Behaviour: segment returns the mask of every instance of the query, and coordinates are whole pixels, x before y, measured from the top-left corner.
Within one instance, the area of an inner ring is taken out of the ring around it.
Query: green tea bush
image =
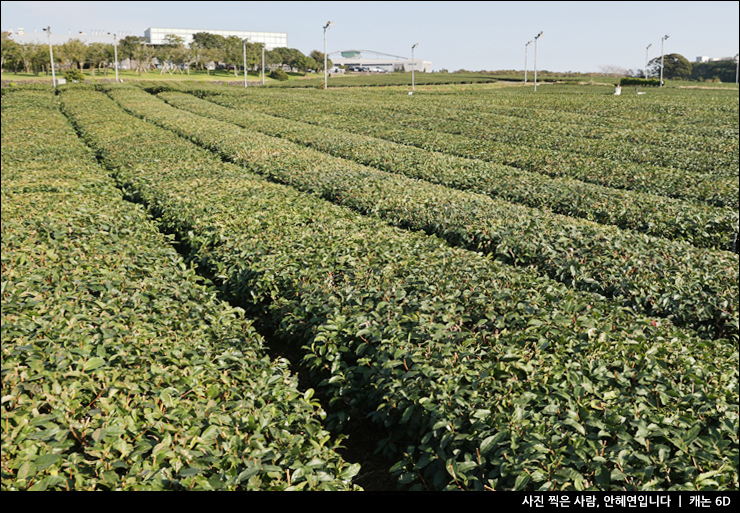
[[[262,339],[241,310],[216,299],[215,291],[187,266],[139,206],[127,202],[58,109],[51,92],[17,92],[3,97],[2,207],[2,490],[190,490],[348,490],[360,466],[343,461],[335,451],[337,444],[321,426],[324,413],[311,391],[300,392],[285,360],[266,357]]]
[[[737,311],[739,298],[734,274],[738,257],[721,251],[700,250],[684,243],[676,243],[550,213],[379,171],[304,148],[288,141],[272,138],[216,120],[200,117],[170,107],[138,91],[112,90],[110,94],[129,110],[180,134],[232,161],[270,178],[365,213],[386,219],[389,223],[438,235],[453,244],[495,255],[498,260],[520,266],[532,266],[546,275],[584,290],[611,297],[625,306],[657,316],[670,318],[678,324],[692,327],[710,338],[737,337],[737,320],[730,312]],[[177,105],[229,119],[230,111],[176,92],[162,96]],[[267,131],[285,137],[295,133],[306,139],[321,129],[309,126],[297,127],[278,121]],[[324,147],[336,148],[347,142],[350,157],[374,150],[349,137],[336,136],[327,140]],[[240,114],[246,125],[259,125],[260,117]],[[416,163],[400,150],[401,161]],[[311,147],[319,146],[321,140],[313,137]],[[379,160],[387,162],[393,158],[381,155]],[[438,175],[442,166],[433,166]]]
[[[517,168],[437,153],[372,137],[232,108],[220,107],[231,103],[227,97],[212,98],[209,104],[184,95],[162,95],[169,102],[197,114],[229,122],[273,136],[284,138],[319,151],[380,169],[467,191],[480,193],[533,207],[549,209],[554,212],[662,237],[688,241],[697,246],[725,249],[738,224],[738,215],[730,209],[722,209],[658,195],[611,188],[564,177],[550,177]]]
[[[101,93],[68,91],[60,95],[64,111],[117,180],[156,214],[162,227],[178,235],[193,261],[210,269],[224,291],[275,330],[276,336],[306,351],[306,361],[339,411],[331,418],[339,424],[359,412],[391,431],[379,448],[397,459],[391,471],[413,489],[516,490],[724,490],[737,488],[738,363],[737,344],[725,339],[705,341],[667,321],[621,308],[599,296],[581,292],[525,269],[501,264],[474,252],[450,247],[436,237],[401,230],[285,186],[268,182],[164,129],[128,115]],[[261,137],[249,155],[256,159],[286,153]],[[146,107],[151,98],[131,98]]]
[[[604,97],[589,97],[588,102],[573,100],[564,95],[538,96],[539,109],[522,105],[523,99],[508,92],[495,97],[477,92],[418,96],[413,98],[386,98],[392,91],[373,96],[359,89],[341,91],[348,98],[338,106],[336,99],[297,90],[289,98],[276,92],[262,91],[245,98],[236,90],[213,97],[212,101],[231,107],[246,106],[251,110],[417,147],[423,150],[499,164],[554,177],[567,177],[612,188],[634,190],[650,194],[704,202],[712,205],[738,208],[738,189],[737,128],[733,125],[732,112],[738,113],[726,94],[700,101],[685,100],[687,105],[666,102],[662,97],[640,98],[640,108],[629,103],[638,99],[621,100],[617,105],[603,104]],[[633,117],[633,111],[643,112],[645,119]],[[582,113],[587,105],[593,112]],[[666,115],[674,121],[666,125]]]
[[[636,86],[659,87],[660,83],[659,79],[651,78],[653,79],[647,79],[635,77],[622,77],[620,81],[620,85],[625,86]]]

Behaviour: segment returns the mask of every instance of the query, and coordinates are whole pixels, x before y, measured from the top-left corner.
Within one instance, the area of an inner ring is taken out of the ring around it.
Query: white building
[[[288,35],[284,32],[265,32],[230,30],[194,29],[186,28],[170,28],[152,27],[145,30],[145,37],[150,44],[157,45],[164,44],[164,38],[168,35],[175,35],[183,38],[185,44],[188,45],[193,41],[193,35],[200,32],[204,32],[225,37],[235,36],[241,39],[247,39],[252,43],[264,43],[267,51],[280,47],[288,47]]]
[[[335,66],[356,66],[379,67],[384,69],[389,72],[396,71],[410,71],[413,69],[418,72],[432,72],[432,65],[431,61],[419,59],[414,59],[386,54],[374,51],[366,50],[346,50],[328,54]]]
[[[699,56],[696,58],[696,62],[701,63],[707,62],[724,61],[735,61],[737,57],[718,57],[720,58],[704,56]]]

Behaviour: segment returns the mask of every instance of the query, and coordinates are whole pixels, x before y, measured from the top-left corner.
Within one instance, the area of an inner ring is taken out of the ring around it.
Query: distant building
[[[704,56],[700,56],[696,58],[696,62],[701,63],[709,62],[722,61],[735,61],[737,57],[718,57],[720,58]]]
[[[288,35],[284,32],[263,32],[232,30],[195,29],[183,28],[170,28],[152,27],[145,30],[144,35],[148,42],[154,45],[159,45],[164,44],[165,36],[170,35],[175,35],[182,38],[187,46],[193,41],[193,35],[200,32],[204,32],[225,37],[235,36],[241,39],[247,39],[252,43],[263,43],[267,51],[280,47],[288,47]]]
[[[379,67],[389,72],[398,71],[410,71],[413,69],[418,72],[432,72],[432,65],[431,61],[419,59],[414,59],[386,54],[374,51],[366,50],[346,50],[328,54],[335,66]]]
[[[168,35],[176,35],[182,37],[187,46],[193,41],[193,33],[204,32],[220,35],[225,37],[234,36],[244,39],[248,38],[251,43],[264,43],[267,50],[271,50],[275,48],[288,46],[288,37],[286,32],[266,32],[199,29],[167,28],[152,27],[145,30],[144,39],[151,44],[156,45],[164,44],[164,38]],[[57,32],[52,28],[51,45],[63,44],[72,39],[78,39],[87,44],[99,42],[114,44],[114,34],[116,34],[119,41],[125,37],[135,35],[130,31],[116,31],[92,30],[88,33],[80,31],[73,34],[71,30]],[[40,43],[49,44],[49,36],[40,28],[36,28],[31,32],[21,28],[15,30],[11,27],[8,31],[11,39],[19,44]]]

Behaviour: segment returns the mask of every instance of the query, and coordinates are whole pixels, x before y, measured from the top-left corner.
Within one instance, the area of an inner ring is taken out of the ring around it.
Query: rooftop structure
[[[10,38],[15,42],[19,44],[41,43],[48,44],[63,44],[72,39],[80,39],[84,44],[97,43],[114,43],[114,34],[117,34],[119,40],[125,37],[134,34],[130,31],[108,31],[100,29],[95,29],[87,33],[80,31],[74,33],[69,29],[65,30],[61,29],[57,31],[52,28],[50,38],[42,28],[34,28],[32,32],[23,28],[18,28],[14,31],[12,27],[8,30]]]

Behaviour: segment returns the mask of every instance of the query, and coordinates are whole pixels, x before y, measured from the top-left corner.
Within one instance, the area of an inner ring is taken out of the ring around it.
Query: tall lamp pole
[[[663,80],[664,58],[664,41],[669,38],[669,35],[665,35],[661,40],[661,60],[660,81],[660,87],[663,87]]]
[[[243,55],[244,77],[244,87],[247,88],[247,70],[246,49],[246,44],[249,38],[245,38],[243,41]]]
[[[114,34],[114,53],[115,69],[116,83],[119,83],[118,65],[117,50],[117,34]]]
[[[415,49],[418,45],[418,43],[417,43],[412,46],[412,93],[415,89],[415,78],[414,80],[415,64],[414,51]]]
[[[265,77],[265,47],[263,43],[262,48],[262,64],[261,69],[262,81],[262,85],[264,85]]]
[[[527,81],[527,59],[528,47],[532,42],[532,40],[529,41],[529,42],[525,44],[525,71],[524,78],[525,78],[524,82],[526,85]]]
[[[536,93],[537,87],[537,47],[538,39],[542,36],[543,32],[542,31],[534,38],[535,46],[534,71],[534,90]]]
[[[648,51],[652,44],[649,44],[646,48],[646,63],[644,72],[646,80],[648,77],[648,71],[647,71],[649,60],[648,55]]]
[[[328,29],[334,22],[330,21],[323,27],[324,31],[324,65],[325,85],[325,89],[329,88],[328,87],[328,81],[327,58],[327,37],[326,33]]]
[[[47,28],[43,28],[43,31],[47,32],[48,36],[50,53],[50,59],[52,74],[53,87],[56,88],[55,70],[54,65],[53,51],[50,37],[51,33],[50,28],[48,25]]]

